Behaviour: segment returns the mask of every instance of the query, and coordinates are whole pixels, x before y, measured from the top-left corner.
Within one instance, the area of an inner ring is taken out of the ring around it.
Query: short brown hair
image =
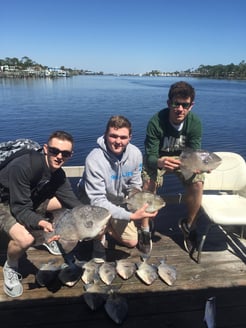
[[[51,139],[56,138],[62,140],[66,140],[71,142],[73,146],[74,142],[74,140],[72,136],[72,135],[67,132],[58,130],[59,131],[55,131],[49,136],[48,141],[48,143]]]
[[[186,98],[190,97],[191,98],[191,102],[193,102],[195,97],[195,90],[189,83],[182,81],[179,82],[175,83],[170,87],[168,95],[169,100],[173,100],[175,98]]]
[[[112,116],[109,120],[106,127],[106,132],[104,133],[107,133],[111,127],[116,128],[114,129],[127,128],[129,131],[130,136],[132,133],[132,128],[131,123],[127,118],[123,116],[118,115],[116,116]]]

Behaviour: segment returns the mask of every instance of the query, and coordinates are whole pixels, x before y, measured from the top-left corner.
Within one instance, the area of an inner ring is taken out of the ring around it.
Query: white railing
[[[76,177],[81,177],[83,173],[84,169],[84,166],[64,166],[63,168],[65,172],[67,177],[69,178]]]

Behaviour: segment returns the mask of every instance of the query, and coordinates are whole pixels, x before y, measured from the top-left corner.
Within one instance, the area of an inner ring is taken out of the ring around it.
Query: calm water
[[[179,78],[124,77],[91,76],[91,77],[80,76],[70,78],[30,80],[8,80],[0,79],[0,102],[1,118],[0,141],[22,138],[31,138],[42,144],[46,142],[47,137],[53,130],[62,129],[68,131],[75,137],[75,154],[69,162],[70,165],[82,165],[88,152],[96,145],[96,138],[103,133],[107,121],[111,115],[120,114],[129,118],[133,126],[133,137],[132,142],[142,150],[147,122],[154,113],[165,107],[169,88],[171,84],[181,79]],[[245,121],[246,103],[246,81],[226,81],[189,78],[185,80],[193,85],[196,90],[195,105],[192,110],[201,118],[203,125],[203,148],[212,151],[230,151],[239,152],[246,160],[246,125]],[[178,188],[171,183],[173,189]]]

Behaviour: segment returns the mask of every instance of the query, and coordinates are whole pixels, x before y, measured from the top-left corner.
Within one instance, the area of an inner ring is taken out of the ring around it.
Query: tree
[[[25,68],[27,68],[35,65],[36,63],[32,61],[29,57],[25,56],[21,58],[22,67]]]

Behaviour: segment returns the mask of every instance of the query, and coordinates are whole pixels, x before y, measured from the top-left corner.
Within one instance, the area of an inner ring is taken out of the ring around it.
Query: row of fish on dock
[[[112,284],[117,276],[124,280],[130,279],[135,274],[145,285],[151,285],[158,277],[171,287],[176,279],[176,269],[166,263],[162,258],[159,265],[149,264],[148,257],[143,256],[141,262],[136,264],[129,259],[121,259],[114,262],[108,262],[98,263],[93,260],[87,261],[76,261],[72,263],[58,265],[55,260],[49,262],[41,266],[36,275],[36,281],[40,287],[48,287],[58,279],[64,286],[73,287],[81,279],[84,287],[83,296],[84,300],[91,310],[95,311],[104,305],[105,310],[113,321],[117,323],[122,323],[126,316],[128,311],[128,306],[126,298],[120,295],[120,289],[122,284]]]
[[[122,283],[118,281],[115,285],[113,280],[118,276],[123,280],[127,280],[136,275],[141,281],[147,285],[151,285],[158,277],[165,282],[168,286],[172,286],[176,282],[177,275],[175,267],[168,265],[162,258],[159,265],[148,264],[149,257],[143,256],[141,262],[136,264],[130,258],[122,259],[112,262],[97,263],[93,259],[89,261],[76,261],[74,263],[58,265],[55,260],[41,266],[36,275],[36,281],[40,287],[48,286],[55,283],[56,278],[65,286],[72,287],[81,280],[83,284],[82,296],[88,307],[93,311],[103,308],[109,317],[117,324],[122,324],[126,318],[128,313],[128,303],[127,298],[120,293]],[[216,314],[215,303],[215,298],[212,297],[207,300],[205,307],[204,320],[208,328],[215,328],[215,318]]]
[[[65,285],[72,288],[80,279],[86,284],[93,283],[97,275],[105,285],[111,285],[117,275],[124,280],[130,279],[135,274],[141,281],[147,285],[151,285],[158,277],[168,285],[172,286],[177,277],[176,268],[167,264],[164,259],[161,259],[159,265],[151,264],[148,263],[148,257],[143,256],[142,262],[136,264],[129,259],[121,259],[114,262],[108,262],[98,263],[93,260],[87,261],[79,261],[77,260],[73,263],[68,264],[64,263],[60,265],[56,264],[55,260],[50,261],[40,267],[36,275],[37,284],[42,287],[49,285],[57,278]]]

